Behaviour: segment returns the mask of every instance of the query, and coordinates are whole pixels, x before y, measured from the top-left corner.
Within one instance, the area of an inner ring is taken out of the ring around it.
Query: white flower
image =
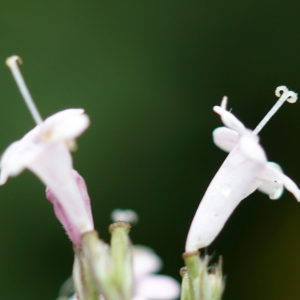
[[[135,289],[134,296],[133,300],[168,300],[175,299],[179,296],[180,292],[180,287],[177,281],[170,277],[165,275],[161,275],[153,274],[161,269],[162,265],[162,261],[150,248],[143,246],[134,246],[133,261],[133,272],[135,280]]]
[[[269,195],[270,199],[276,199],[281,196],[284,187],[292,193],[299,202],[300,198],[300,192],[296,184],[288,177],[284,175],[279,165],[268,161],[264,150],[260,144],[258,136],[252,131],[246,128],[233,114],[226,110],[227,98],[224,98],[220,106],[215,106],[214,111],[220,115],[223,122],[226,127],[217,128],[213,133],[213,138],[216,145],[225,151],[230,152],[208,187],[195,215],[189,231],[186,243],[186,252],[194,251],[207,246],[214,240],[221,230],[229,217],[238,204],[257,189]],[[287,98],[291,95],[287,93]]]
[[[152,249],[144,246],[139,246],[135,245],[137,246],[133,246],[133,274],[135,282],[135,287],[132,300],[173,300],[178,298],[180,294],[180,286],[178,282],[170,276],[153,274],[161,269],[162,265],[161,259],[154,253]],[[68,300],[78,300],[76,293]],[[100,296],[98,300],[104,300],[104,296]]]
[[[83,133],[89,125],[89,118],[84,113],[84,109],[68,109],[57,113],[48,118],[29,132],[20,140],[10,145],[6,150],[3,155],[0,163],[1,167],[0,184],[4,184],[10,176],[16,176],[26,168],[38,176],[45,185],[49,187],[58,200],[65,213],[70,223],[82,233],[89,230],[93,230],[93,222],[86,208],[73,173],[72,164],[72,158],[69,150],[69,146],[74,144],[74,139]]]

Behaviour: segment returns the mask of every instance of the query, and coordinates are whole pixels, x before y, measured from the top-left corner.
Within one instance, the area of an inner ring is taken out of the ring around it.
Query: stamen
[[[19,69],[18,63],[21,65],[22,61],[20,57],[15,55],[10,57],[6,59],[6,64],[10,69],[19,89],[28,108],[33,118],[37,125],[42,123],[43,121],[39,112],[32,98],[28,89],[21,73]]]
[[[297,93],[287,90],[289,89],[285,86],[278,86],[275,91],[275,96],[280,97],[279,99],[267,114],[257,126],[253,132],[254,134],[258,134],[261,130],[271,118],[283,104],[286,101],[290,103],[295,103],[297,100]]]

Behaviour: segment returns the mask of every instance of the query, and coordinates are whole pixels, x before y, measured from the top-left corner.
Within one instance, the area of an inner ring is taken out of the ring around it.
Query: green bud
[[[186,267],[182,267],[180,271],[180,275],[182,276],[181,293],[181,295],[180,300],[193,300],[192,294],[190,290],[190,285],[188,272]]]
[[[132,258],[132,252],[133,252],[130,240],[128,235],[130,230],[130,225],[125,222],[116,222],[110,225],[109,230],[111,234],[111,253],[114,266],[114,271],[112,279],[116,286],[122,296],[122,299],[127,300],[131,300],[133,291],[133,281]]]
[[[225,287],[223,279],[222,270],[222,262],[220,257],[219,262],[216,266],[208,267],[209,261],[209,256],[206,255],[202,260],[199,256],[199,251],[196,252],[187,252],[182,255],[184,259],[187,267],[189,279],[190,287],[190,291],[192,295],[192,300],[220,300],[222,296]]]
[[[92,271],[84,254],[79,247],[75,246],[74,249],[75,254],[75,258],[73,268],[73,277],[75,290],[79,300],[99,300],[99,294],[93,280]]]
[[[133,291],[132,257],[132,247],[128,235],[130,228],[130,224],[123,222],[117,222],[112,224],[109,228],[111,235],[111,247],[100,240],[96,231],[92,231],[84,234],[82,240],[83,248],[83,252],[92,273],[93,279],[99,293],[107,300],[131,300]]]
[[[104,296],[105,300],[123,300],[120,296],[118,291],[112,281],[113,273],[114,268],[110,253],[110,248],[107,244],[100,240],[96,231],[92,231],[84,234],[82,240],[83,252],[87,260],[89,266],[92,272],[93,279],[99,293]]]

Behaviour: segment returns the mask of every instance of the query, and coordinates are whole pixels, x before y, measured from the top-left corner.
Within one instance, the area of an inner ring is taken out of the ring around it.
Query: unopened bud
[[[109,230],[111,234],[111,253],[114,266],[113,278],[112,279],[116,286],[118,290],[120,290],[121,294],[124,295],[124,299],[130,300],[133,292],[133,283],[132,260],[132,252],[133,252],[130,240],[128,235],[130,230],[130,225],[125,222],[115,222],[109,226]]]
[[[184,259],[187,267],[188,272],[190,293],[193,295],[191,299],[198,300],[220,300],[223,293],[225,287],[222,272],[222,262],[220,257],[219,263],[212,267],[208,267],[209,261],[209,257],[207,254],[202,260],[199,256],[199,252],[195,251],[196,252],[187,252],[182,255]],[[186,274],[183,276],[187,276]],[[186,298],[187,300],[190,298]]]
[[[186,267],[184,267],[180,269],[180,274],[182,277],[181,291],[181,295],[180,300],[192,300],[192,294],[190,288],[189,276]]]

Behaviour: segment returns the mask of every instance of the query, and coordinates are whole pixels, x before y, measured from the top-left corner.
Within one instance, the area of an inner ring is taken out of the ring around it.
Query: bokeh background
[[[165,260],[162,273],[171,275],[180,280],[179,269],[184,265],[181,256],[190,223],[205,189],[227,155],[212,143],[212,130],[221,124],[219,117],[211,111],[213,106],[219,104],[223,95],[229,96],[229,107],[250,128],[254,128],[276,100],[274,93],[276,87],[283,84],[300,93],[300,2],[295,0],[255,0],[249,1],[209,0],[110,1],[106,0],[74,1],[58,0],[46,1],[26,0],[11,0],[0,3],[0,82],[0,147],[1,153],[12,142],[22,137],[34,124],[22,100],[9,71],[4,64],[5,58],[18,53],[24,60],[22,71],[43,117],[69,107],[84,107],[91,119],[91,127],[78,141],[79,149],[74,155],[74,166],[86,179],[91,197],[96,226],[104,240],[109,240],[107,228],[110,223],[110,212],[116,208],[132,208],[140,215],[140,223],[132,229],[131,236],[134,243],[149,245]],[[241,203],[216,241],[207,250],[209,254],[223,255],[227,285],[224,299],[262,300],[300,299],[300,206],[288,192],[278,201],[270,201],[267,196],[256,192]],[[43,184],[26,170],[21,176],[11,179],[0,190],[0,299],[55,299],[60,285],[71,273],[73,257],[71,244],[54,216],[52,206],[45,200]],[[260,137],[270,159],[280,163],[288,175],[300,184],[299,156],[300,150],[300,103],[291,106],[287,103],[263,130]]]

